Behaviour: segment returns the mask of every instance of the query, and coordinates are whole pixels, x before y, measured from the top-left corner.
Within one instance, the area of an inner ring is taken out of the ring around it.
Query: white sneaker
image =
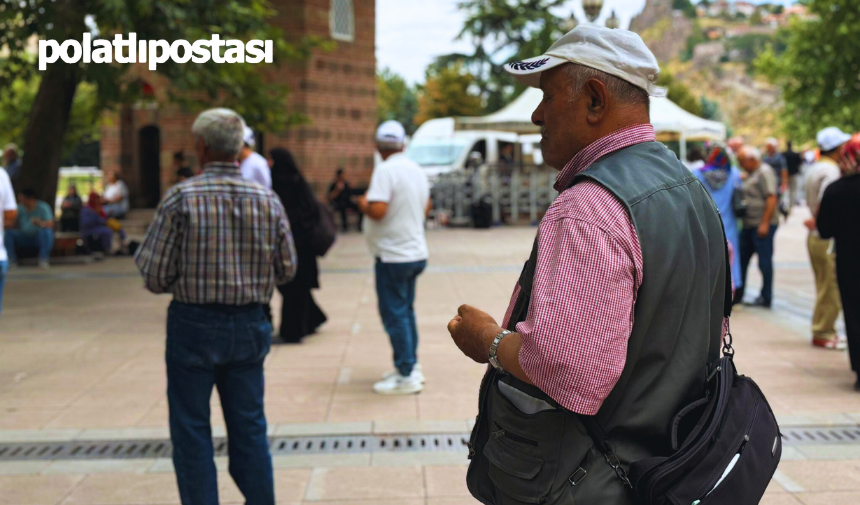
[[[423,390],[424,384],[411,374],[408,378],[397,374],[374,384],[373,388],[376,393],[386,395],[405,395],[418,393]]]
[[[413,370],[410,376],[415,378],[422,383],[426,382],[425,377],[423,373],[421,364],[417,364],[413,366]],[[384,380],[399,375],[399,371],[397,369],[393,369],[383,374],[382,379]]]
[[[50,264],[48,260],[39,260],[38,264],[38,268],[45,270],[51,269],[50,268]]]

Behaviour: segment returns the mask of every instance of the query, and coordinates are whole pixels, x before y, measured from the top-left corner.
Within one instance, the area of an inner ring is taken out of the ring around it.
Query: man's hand
[[[458,314],[448,323],[448,330],[459,349],[468,357],[479,363],[487,363],[489,358],[489,349],[493,340],[502,330],[490,315],[476,308],[466,305],[461,305],[458,310]]]
[[[761,238],[766,238],[768,235],[770,231],[770,227],[769,223],[765,222],[759,225],[758,230],[758,237]]]
[[[808,230],[813,231],[816,229],[816,220],[812,218],[811,218],[804,221],[804,225],[806,226]]]

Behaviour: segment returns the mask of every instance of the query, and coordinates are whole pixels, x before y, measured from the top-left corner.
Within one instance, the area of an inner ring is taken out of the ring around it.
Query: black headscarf
[[[319,208],[315,197],[310,187],[300,173],[293,157],[289,151],[283,148],[274,148],[269,152],[274,162],[271,170],[272,176],[272,188],[281,200],[287,213],[293,233],[297,248],[302,248],[307,241],[309,232],[316,226],[319,220]]]

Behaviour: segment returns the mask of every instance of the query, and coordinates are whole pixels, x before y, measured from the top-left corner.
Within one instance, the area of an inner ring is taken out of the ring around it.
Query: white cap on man
[[[573,63],[588,67],[610,74],[646,91],[651,96],[666,96],[666,89],[656,85],[659,69],[659,63],[638,34],[627,30],[613,29],[595,25],[579,25],[556,41],[543,55],[508,64],[505,68],[516,80],[530,87],[540,88],[540,73],[544,71],[566,63]]]
[[[405,130],[402,124],[394,120],[389,120],[382,123],[378,128],[376,134],[377,143],[382,145],[399,148],[403,146],[406,136]]]
[[[255,139],[253,130],[249,126],[244,126],[243,135],[243,142],[249,147],[253,147],[255,144]]]
[[[816,137],[817,142],[822,151],[827,152],[831,151],[839,147],[843,144],[850,140],[851,136],[843,132],[839,128],[834,126],[835,127],[829,127],[819,131]]]

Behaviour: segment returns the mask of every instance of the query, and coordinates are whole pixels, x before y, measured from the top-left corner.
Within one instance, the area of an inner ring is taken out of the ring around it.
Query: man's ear
[[[583,87],[582,92],[586,100],[587,113],[586,118],[589,124],[594,125],[600,123],[605,116],[608,109],[610,98],[608,91],[604,83],[597,79],[592,78],[587,80]]]

